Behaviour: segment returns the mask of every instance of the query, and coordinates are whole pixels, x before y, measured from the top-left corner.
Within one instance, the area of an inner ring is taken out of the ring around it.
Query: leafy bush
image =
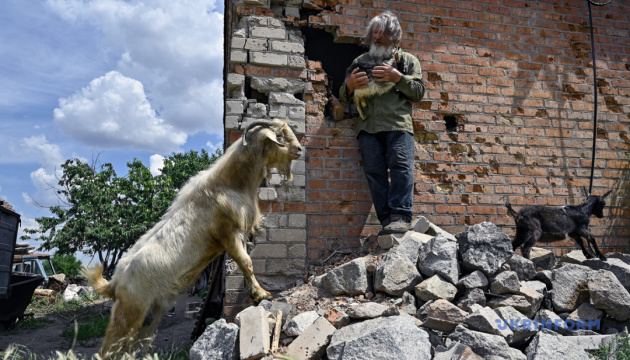
[[[81,261],[76,258],[74,254],[62,254],[57,252],[50,258],[57,273],[62,273],[67,276],[74,277],[78,276],[82,265]]]
[[[594,353],[594,357],[597,359],[608,360],[630,360],[630,338],[628,332],[622,332],[614,337],[612,341],[603,346]]]

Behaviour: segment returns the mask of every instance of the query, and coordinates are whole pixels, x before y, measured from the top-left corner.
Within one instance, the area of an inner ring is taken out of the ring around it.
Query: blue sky
[[[156,174],[163,158],[174,152],[205,149],[211,152],[222,144],[223,1],[205,0],[28,0],[1,0],[0,5],[0,199],[7,200],[22,217],[22,227],[36,227],[35,218],[49,214],[45,207],[58,204],[50,185],[55,185],[61,164],[67,159],[75,157],[91,163],[97,156],[100,163],[113,163],[119,176],[126,174],[126,163],[137,157]]]

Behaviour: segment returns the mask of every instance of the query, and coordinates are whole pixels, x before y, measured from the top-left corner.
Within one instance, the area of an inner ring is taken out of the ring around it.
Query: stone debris
[[[190,360],[213,360],[217,359],[236,360],[239,353],[237,339],[239,331],[239,326],[235,324],[228,324],[224,319],[220,319],[207,327],[204,332],[197,340],[190,350]]]
[[[531,261],[513,253],[508,237],[492,223],[475,224],[455,237],[436,231],[426,219],[415,222],[414,229],[421,228],[431,235],[410,231],[399,237],[398,245],[364,257],[350,258],[311,278],[310,282],[282,292],[269,301],[262,301],[259,306],[247,308],[236,316],[236,325],[218,321],[209,327],[191,350],[191,359],[258,359],[271,360],[279,358],[306,359],[488,359],[587,359],[586,353],[612,341],[611,334],[619,333],[630,326],[630,296],[625,285],[629,256],[612,255],[607,264],[598,259],[580,259],[581,251],[574,251],[558,260],[543,249],[536,249]],[[269,347],[277,309],[283,312],[280,348],[272,354]],[[225,338],[227,342],[216,345],[219,338]]]

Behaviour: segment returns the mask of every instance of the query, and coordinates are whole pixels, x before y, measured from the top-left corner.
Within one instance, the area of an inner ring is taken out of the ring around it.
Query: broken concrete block
[[[239,313],[240,330],[239,343],[241,360],[251,360],[258,359],[265,356],[270,349],[270,331],[268,319],[268,312],[260,306],[247,308]]]
[[[297,315],[287,322],[285,324],[282,328],[286,335],[291,336],[298,336],[303,333],[303,331],[315,322],[320,316],[314,311],[309,311]]]
[[[238,357],[237,339],[239,331],[239,327],[235,324],[228,324],[224,319],[220,319],[207,327],[203,334],[196,340],[190,351],[190,360],[212,360],[217,359],[236,360]]]
[[[334,334],[336,330],[334,326],[323,317],[319,317],[314,323],[304,330],[305,331],[291,343],[287,349],[286,354],[291,356],[296,360],[320,359],[325,352],[330,341],[330,337]]]

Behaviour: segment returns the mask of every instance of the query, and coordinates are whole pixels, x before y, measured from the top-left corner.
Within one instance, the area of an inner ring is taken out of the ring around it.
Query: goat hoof
[[[607,261],[607,257],[605,255],[601,255],[599,256],[600,260],[605,261]]]
[[[262,300],[269,299],[272,297],[272,294],[267,291],[263,290],[262,291],[252,296],[251,296],[254,303],[257,304],[261,302]]]

